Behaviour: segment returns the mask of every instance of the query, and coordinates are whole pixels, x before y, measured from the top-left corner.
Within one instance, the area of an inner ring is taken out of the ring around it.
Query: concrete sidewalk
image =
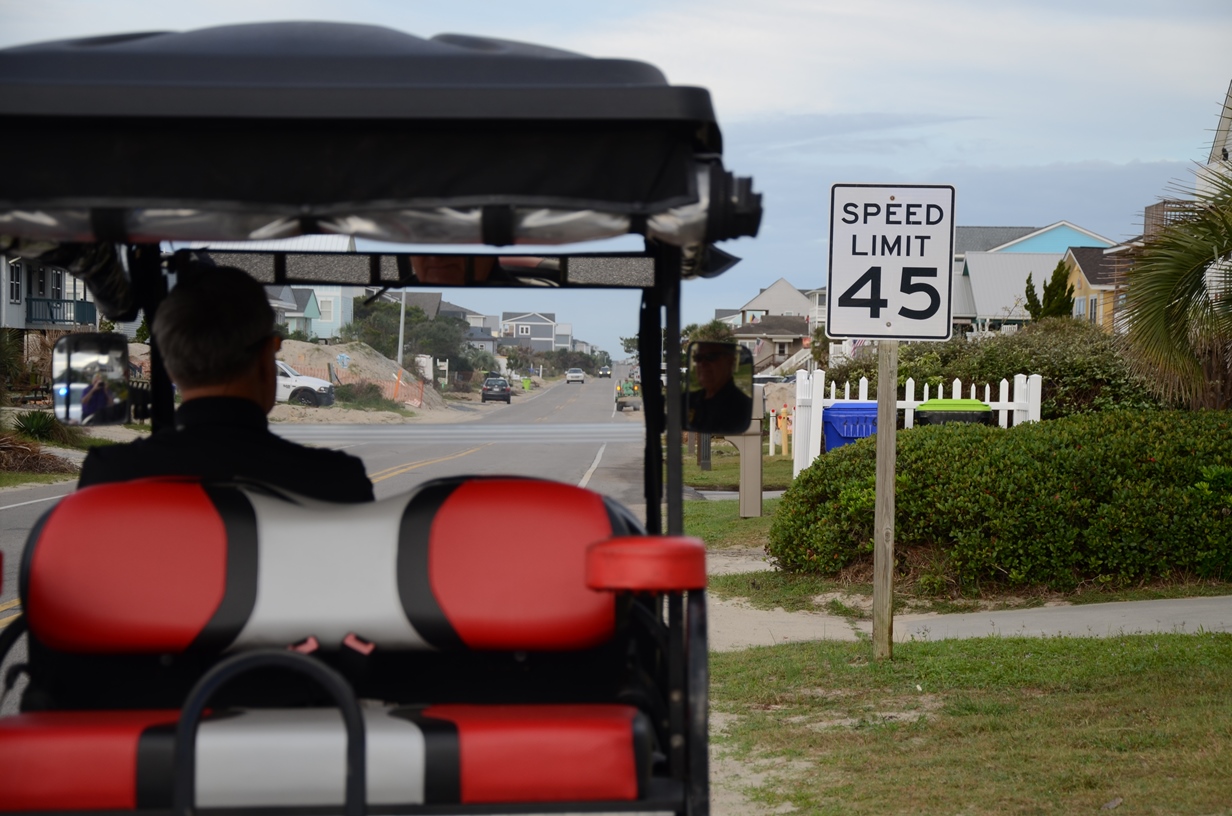
[[[1017,610],[959,614],[908,614],[894,617],[894,641],[901,642],[998,636],[1003,637],[1108,637],[1128,634],[1232,632],[1232,596],[1198,598],[1056,606]],[[815,640],[853,640],[871,636],[872,624],[869,620],[853,621],[822,613],[756,609],[739,600],[722,600],[711,597],[709,602],[711,651],[730,651],[756,646]]]

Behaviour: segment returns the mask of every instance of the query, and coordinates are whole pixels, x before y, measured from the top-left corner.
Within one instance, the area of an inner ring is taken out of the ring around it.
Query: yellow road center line
[[[20,605],[21,602],[20,599],[14,599],[7,602],[0,604],[0,613],[16,607]]]
[[[370,476],[370,480],[374,483],[426,466],[459,458],[470,454],[490,445],[491,443],[478,446],[459,453],[435,459],[416,462],[377,472],[381,475]]]
[[[16,620],[21,617],[21,613],[4,618],[0,618],[0,630],[2,630],[10,624]]]

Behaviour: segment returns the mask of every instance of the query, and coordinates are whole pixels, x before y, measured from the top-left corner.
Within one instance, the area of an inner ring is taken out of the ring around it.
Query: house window
[[[1074,311],[1073,313],[1076,318],[1081,318],[1085,316],[1086,308],[1086,298],[1076,298],[1074,301]]]
[[[41,298],[46,296],[47,278],[45,269],[41,267],[37,270],[36,277],[36,288],[37,296]]]
[[[1092,295],[1089,299],[1089,308],[1088,313],[1089,321],[1093,323],[1098,322],[1098,295]]]
[[[518,332],[519,336],[531,336],[531,326],[527,325],[518,325]]]
[[[776,342],[776,356],[785,356],[788,352],[789,344],[784,342]]]
[[[325,322],[333,322],[334,318],[333,314],[334,310],[334,298],[319,299],[318,304],[320,315],[319,320]]]
[[[22,268],[20,264],[15,263],[10,265],[9,270],[9,297],[10,303],[17,304],[21,304],[21,278]]]
[[[63,300],[63,271],[59,270],[53,270],[51,276],[51,281],[52,285],[51,292],[51,298],[58,300]]]

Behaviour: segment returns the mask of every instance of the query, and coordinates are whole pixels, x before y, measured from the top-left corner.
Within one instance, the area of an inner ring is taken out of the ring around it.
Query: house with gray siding
[[[533,313],[503,312],[501,318],[500,344],[505,345],[520,345],[536,351],[553,351],[556,347],[556,326],[555,313]]]

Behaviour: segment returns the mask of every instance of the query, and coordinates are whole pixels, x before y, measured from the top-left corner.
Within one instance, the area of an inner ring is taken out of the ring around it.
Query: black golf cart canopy
[[[377,26],[309,22],[225,26],[182,33],[148,32],[42,43],[0,50],[0,154],[7,158],[0,190],[0,251],[20,252],[65,242],[235,241],[327,233],[407,243],[561,244],[631,233],[686,250],[757,232],[762,206],[748,179],[736,179],[720,164],[721,140],[707,90],[671,86],[655,67],[631,60],[600,59],[533,45],[453,34],[424,39]]]

